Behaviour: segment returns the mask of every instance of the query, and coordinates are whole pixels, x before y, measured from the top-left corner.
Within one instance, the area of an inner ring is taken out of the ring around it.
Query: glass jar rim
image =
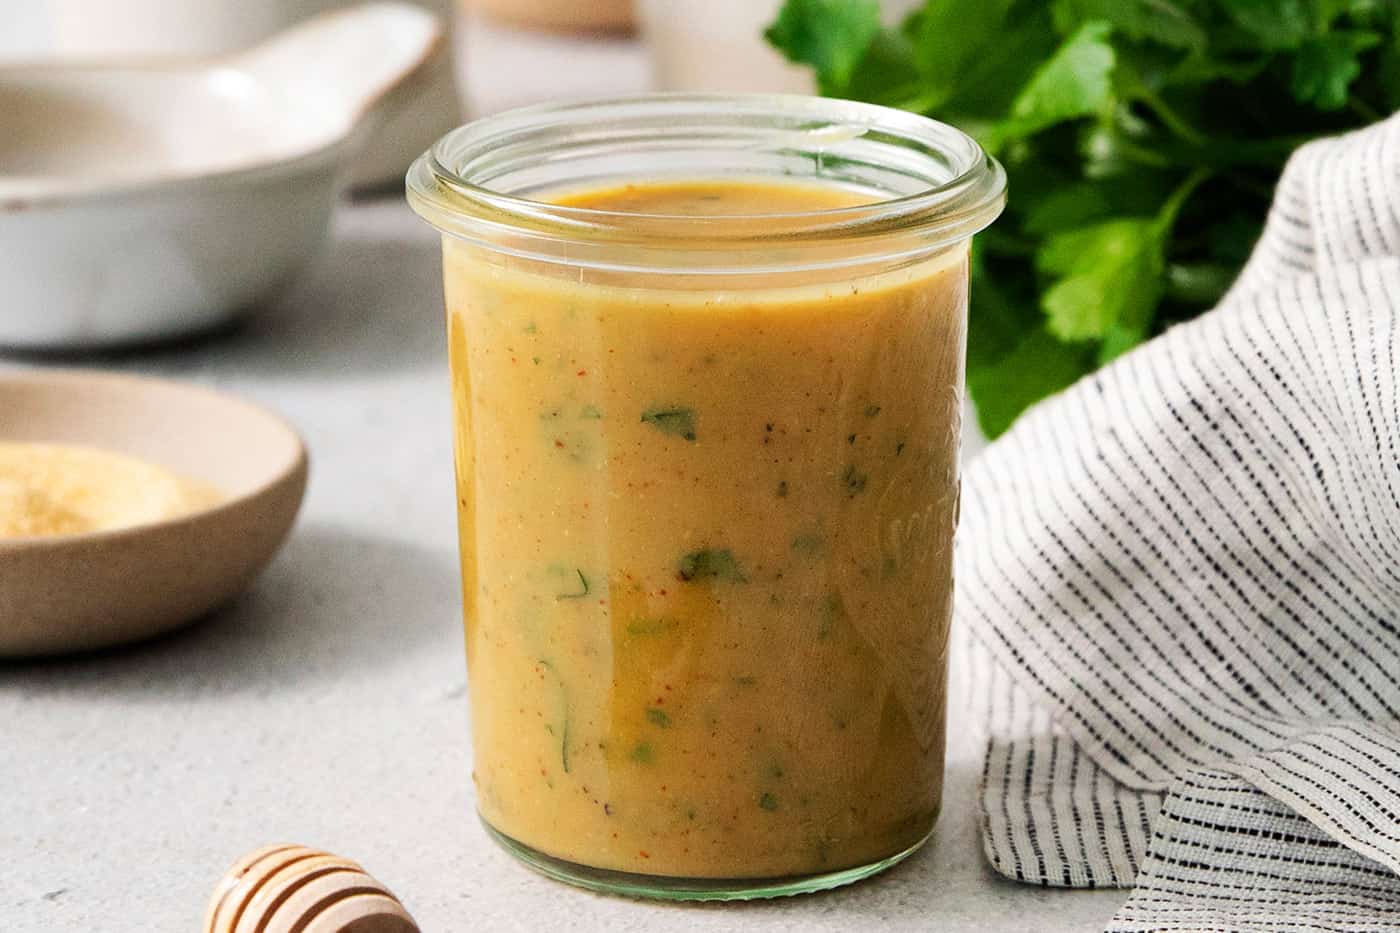
[[[917,114],[868,103],[792,94],[725,94],[653,93],[634,96],[534,105],[483,118],[449,132],[416,160],[406,176],[408,198],[414,210],[443,233],[489,245],[502,234],[524,234],[529,240],[646,246],[684,243],[688,250],[706,247],[732,249],[755,243],[792,245],[860,242],[867,258],[898,237],[906,250],[913,234],[924,252],[969,239],[997,218],[1005,202],[1006,180],[1004,169],[967,134],[950,125]],[[490,187],[491,174],[506,159],[533,152],[544,159],[565,158],[549,144],[565,138],[586,143],[604,138],[608,130],[664,134],[707,126],[722,146],[752,149],[761,136],[771,145],[808,149],[818,172],[809,180],[822,180],[823,156],[836,163],[842,145],[878,137],[912,166],[922,159],[926,170],[948,176],[915,191],[852,206],[763,214],[704,216],[614,211],[557,204]],[[758,224],[733,224],[733,220],[762,221]]]

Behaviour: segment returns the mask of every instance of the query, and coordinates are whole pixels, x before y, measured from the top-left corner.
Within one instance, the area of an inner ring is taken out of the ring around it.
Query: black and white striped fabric
[[[1363,131],[1305,146],[1289,161],[1260,243],[1232,291],[1215,311],[1169,332],[1034,409],[972,464],[966,476],[956,571],[961,682],[969,693],[949,728],[985,728],[987,750],[980,802],[986,855],[999,873],[1041,885],[1134,887],[1111,931],[1400,931],[1400,433],[1396,349],[1400,302],[1400,123],[1393,119]]]

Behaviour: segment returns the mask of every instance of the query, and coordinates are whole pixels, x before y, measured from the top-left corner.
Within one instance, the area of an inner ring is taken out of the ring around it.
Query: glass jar
[[[658,96],[522,109],[453,131],[415,164],[408,177],[410,202],[443,236],[474,760],[479,815],[508,850],[544,873],[594,889],[665,898],[739,898],[811,891],[867,877],[913,853],[930,835],[941,803],[952,542],[956,519],[969,238],[996,218],[1004,202],[1004,173],[968,136],[942,123],[876,106],[806,96]],[[825,188],[840,202],[822,209],[651,213],[581,206],[571,193],[668,182]]]

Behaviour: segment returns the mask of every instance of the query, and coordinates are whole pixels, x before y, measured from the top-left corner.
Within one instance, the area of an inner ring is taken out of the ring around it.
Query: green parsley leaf
[[[856,66],[864,56],[867,48],[880,30],[879,0],[787,0],[774,23],[765,31],[765,37],[792,61],[815,67],[823,93],[838,93],[849,81]]]
[[[715,579],[730,582],[740,583],[748,582],[730,548],[723,549],[703,549],[690,552],[682,557],[678,566],[678,573],[681,580],[689,582],[700,579]]]
[[[570,731],[571,715],[567,689],[553,664],[545,658],[537,659],[538,666],[550,675],[557,688],[558,714],[559,722],[557,730],[552,724],[546,724],[547,731],[558,738],[560,747],[560,758],[562,770],[566,773],[570,773]]]
[[[842,487],[849,497],[853,498],[864,491],[869,479],[868,475],[857,468],[854,464],[849,464],[843,471],[840,478]]]
[[[1165,293],[1168,298],[1193,304],[1210,305],[1219,302],[1234,280],[1236,269],[1231,266],[1215,262],[1175,263],[1167,267]]]
[[[968,71],[991,46],[1003,40],[1006,34],[1006,20],[1014,0],[941,0],[925,5],[914,29],[917,33],[916,50],[917,63],[923,79],[926,107],[935,110],[958,92]]]
[[[1313,26],[1309,0],[1218,0],[1227,16],[1259,43],[1264,50],[1295,49],[1312,31]]]
[[[995,437],[1028,407],[1167,328],[1212,308],[1245,262],[1267,215],[1277,180],[1288,157],[1307,141],[1365,125],[1400,108],[1400,2],[1375,0],[926,0],[897,27],[880,27],[871,0],[788,0],[769,35],[791,59],[811,65],[824,92],[897,106],[944,120],[972,134],[999,158],[1007,172],[1010,198],[1004,215],[973,244],[967,382],[983,430]],[[852,466],[846,491],[856,494],[864,476]]]
[[[1359,54],[1381,43],[1381,36],[1371,32],[1332,32],[1331,34],[1306,39],[1298,48],[1293,64],[1291,90],[1299,102],[1310,103],[1322,110],[1338,110],[1347,104],[1349,86],[1363,73]]]
[[[641,422],[650,424],[665,433],[679,436],[691,442],[697,440],[696,427],[696,416],[691,408],[655,408],[642,413]]]
[[[993,146],[1031,135],[1062,122],[1099,113],[1111,99],[1112,75],[1117,53],[1107,39],[1112,29],[1106,22],[1094,21],[1082,25],[1035,73],[1013,102],[1009,119],[992,132]]]
[[[1059,278],[1041,297],[1050,333],[1068,342],[1105,338],[1110,330],[1120,325],[1140,332],[1142,321],[1149,321],[1160,294],[1164,261],[1162,236],[1154,219],[1117,219],[1051,236],[1036,256],[1041,269]]]
[[[1094,355],[1091,348],[1059,341],[1040,326],[1023,337],[1014,350],[995,364],[983,366],[968,373],[969,388],[977,402],[978,425],[991,438],[1005,432],[1024,409],[1070,385],[1092,368]]]
[[[556,595],[556,600],[560,601],[584,598],[589,595],[591,589],[589,581],[582,570],[576,569],[575,571],[580,589],[574,592],[564,593]]]
[[[883,31],[877,33],[848,77],[838,85],[834,76],[829,75],[819,81],[824,93],[908,108],[909,102],[922,92],[922,82],[913,53],[913,44],[903,35],[897,32]]]
[[[1104,21],[1127,37],[1137,41],[1147,40],[1168,46],[1199,52],[1205,49],[1208,43],[1206,31],[1196,18],[1190,0],[1056,0],[1056,19],[1063,24],[1079,25],[1094,20]]]

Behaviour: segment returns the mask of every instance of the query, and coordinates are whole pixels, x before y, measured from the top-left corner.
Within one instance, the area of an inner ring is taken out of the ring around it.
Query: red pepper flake
[[[562,440],[556,439],[554,443],[556,448],[562,448],[566,447]]]
[[[577,375],[581,377],[586,376],[587,372],[586,370],[578,370]]]
[[[638,850],[638,853],[641,857],[649,859],[651,857],[649,853],[644,850]]]

